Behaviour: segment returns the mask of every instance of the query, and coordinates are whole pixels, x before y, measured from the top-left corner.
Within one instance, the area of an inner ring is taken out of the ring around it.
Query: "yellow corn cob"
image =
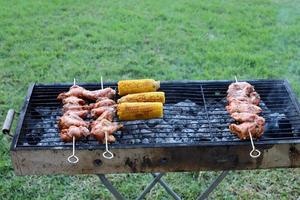
[[[139,120],[144,119],[159,118],[163,116],[163,104],[159,102],[147,102],[145,103],[139,102],[135,103],[124,103],[118,104],[117,113],[120,120]]]
[[[145,93],[129,94],[125,96],[124,96],[118,100],[118,103],[131,102],[158,102],[165,103],[165,93],[163,92],[147,92]]]
[[[154,92],[158,90],[160,86],[160,82],[152,79],[141,79],[139,80],[127,80],[119,81],[118,83],[118,87],[119,95],[123,96],[123,95],[136,93],[149,92]]]

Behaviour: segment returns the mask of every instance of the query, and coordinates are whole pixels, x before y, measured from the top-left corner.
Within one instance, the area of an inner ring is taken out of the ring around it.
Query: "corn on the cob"
[[[120,120],[139,120],[144,119],[159,118],[163,116],[163,104],[159,102],[148,102],[146,103],[138,102],[136,103],[124,103],[118,104],[117,113]]]
[[[118,87],[119,95],[123,96],[123,95],[136,93],[149,92],[153,92],[158,90],[160,86],[160,82],[152,79],[141,79],[139,80],[127,80],[119,81],[118,83]]]
[[[147,92],[145,93],[129,94],[125,96],[124,96],[118,100],[118,103],[131,102],[158,102],[165,103],[165,93],[163,92]]]

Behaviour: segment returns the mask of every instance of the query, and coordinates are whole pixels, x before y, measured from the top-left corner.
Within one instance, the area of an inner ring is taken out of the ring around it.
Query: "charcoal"
[[[177,140],[172,137],[169,137],[165,139],[165,143],[177,143],[180,141],[178,140]]]
[[[162,119],[150,119],[146,121],[146,122],[148,126],[149,127],[153,128],[155,126],[159,124],[161,124],[165,121]]]
[[[144,122],[138,125],[138,129],[149,129],[149,126]]]
[[[148,138],[144,138],[143,140],[142,138],[142,143],[145,144],[149,144],[150,143]]]
[[[141,129],[140,132],[141,134],[146,135],[153,135],[153,132],[149,129]]]
[[[199,105],[198,105],[195,103],[189,100],[185,100],[184,102],[180,102],[174,105],[174,111],[176,111],[181,114],[188,115],[197,115],[199,109],[200,109]]]
[[[234,122],[225,109],[227,102],[226,97],[218,101],[210,99],[206,100],[206,107],[202,104],[197,104],[187,99],[175,104],[164,104],[164,118],[158,119],[127,121],[121,122],[124,126],[122,130],[118,131],[114,134],[117,140],[116,143],[127,144],[180,143],[198,143],[202,141],[220,142],[231,141],[240,141],[237,137],[229,131],[228,125]],[[30,132],[26,134],[26,140],[23,145],[59,145],[64,144],[60,141],[59,134],[59,130],[57,126],[57,120],[62,114],[61,109],[54,107],[36,107],[32,115],[37,123],[29,127]],[[291,126],[287,116],[283,113],[271,113],[263,101],[261,101],[260,106],[263,110],[263,115],[266,119],[266,123],[265,127],[266,131],[274,129],[283,128],[289,130]],[[99,144],[92,138],[79,141],[78,142],[83,145]]]
[[[194,129],[194,130],[199,128],[199,124],[198,121],[190,121],[186,126],[187,128]]]
[[[190,129],[186,128],[187,129],[183,129],[182,132],[184,136],[193,137],[195,132],[195,130],[194,129]]]

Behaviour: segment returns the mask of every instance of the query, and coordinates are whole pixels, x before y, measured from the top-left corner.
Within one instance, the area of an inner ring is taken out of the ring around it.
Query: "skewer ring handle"
[[[79,159],[77,156],[73,155],[69,156],[67,160],[69,161],[67,162],[74,164],[78,163]]]
[[[113,153],[109,151],[105,151],[102,155],[103,155],[103,157],[107,159],[111,159],[115,157],[114,156]]]
[[[254,149],[250,152],[250,156],[253,158],[258,158],[261,154],[261,152],[259,150],[255,149]]]

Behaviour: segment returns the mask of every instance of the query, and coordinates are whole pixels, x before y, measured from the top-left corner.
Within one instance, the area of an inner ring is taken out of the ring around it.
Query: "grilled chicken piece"
[[[250,84],[246,82],[240,82],[236,83],[232,83],[229,87],[227,93],[227,100],[229,103],[235,100],[241,101],[256,105],[259,105],[260,101],[260,96],[255,92],[254,87]]]
[[[77,126],[77,127],[81,126],[85,127],[89,127],[89,123],[86,122],[81,118],[77,115],[73,113],[68,113],[66,114],[65,114],[61,117],[60,117],[58,121],[58,125],[61,130],[69,128],[71,126]]]
[[[73,85],[68,92],[64,92],[58,95],[57,99],[60,100],[62,100],[68,97],[73,96],[80,98],[84,98],[84,94],[83,94],[85,90],[84,88],[77,85]]]
[[[229,85],[227,93],[228,93],[228,95],[232,96],[244,93],[244,94],[248,95],[252,92],[254,92],[254,87],[250,84],[246,82],[235,82],[237,83],[233,83]]]
[[[69,104],[84,105],[86,102],[84,100],[75,96],[70,96],[62,100],[63,104]]]
[[[92,109],[91,112],[91,116],[94,118],[96,118],[103,114],[106,110],[107,111],[111,113],[115,113],[116,111],[116,105],[112,105],[114,106],[106,106]]]
[[[87,110],[69,110],[66,112],[64,113],[68,115],[71,114],[73,114],[78,116],[83,119],[87,117],[89,113],[89,111]]]
[[[117,93],[111,88],[106,88],[102,90],[97,90],[91,91],[84,89],[84,88],[77,85],[73,85],[68,92],[66,92],[59,94],[57,98],[58,100],[62,100],[68,97],[73,96],[80,98],[92,100],[96,100],[99,98],[103,97],[112,98]]]
[[[257,92],[254,92],[250,93],[250,102],[253,104],[258,106],[260,104],[260,100],[261,100],[260,96]]]
[[[111,112],[106,110],[106,111],[103,112],[96,120],[91,122],[91,127],[93,127],[97,124],[104,119],[105,119],[112,122],[113,120],[113,118],[115,114],[115,112]]]
[[[90,110],[90,106],[88,105],[84,105],[74,104],[68,103],[64,105],[63,106],[63,112],[72,111],[79,111],[86,110]]]
[[[67,129],[63,129],[60,134],[60,137],[63,142],[72,142],[73,138],[73,136],[77,139],[81,138],[82,137],[86,137],[90,135],[90,131],[85,127],[79,126],[80,127],[75,126],[71,126]]]
[[[262,125],[260,125],[254,122],[245,122],[243,123],[238,125],[236,124],[231,124],[229,127],[230,131],[238,136],[241,140],[245,140],[250,138],[249,134],[249,130],[250,131],[253,138],[259,139],[262,135],[264,131],[264,126]]]
[[[258,105],[259,105],[260,101],[260,97],[257,92],[253,92],[248,95],[250,96],[237,96],[239,95],[231,96],[227,96],[227,100],[229,103],[233,101],[240,101],[251,104]]]
[[[92,128],[91,133],[98,141],[103,142],[105,138],[105,132],[109,135],[111,135],[118,130],[123,127],[122,125],[116,122],[112,122],[107,120],[108,119],[103,119],[100,121],[95,121],[93,124]],[[108,142],[115,142],[111,140],[114,138],[110,137],[108,138]]]
[[[108,98],[102,98],[98,99],[96,103],[91,105],[92,110],[93,108],[97,108],[107,106],[112,106],[116,104],[116,102]]]
[[[264,118],[259,116],[255,114],[249,113],[233,113],[232,112],[231,117],[238,122],[242,123],[245,122],[254,122],[258,124],[259,125],[264,126],[265,124],[265,120]]]
[[[256,105],[250,104],[242,101],[234,100],[236,101],[232,101],[227,107],[226,105],[226,110],[231,114],[236,112],[241,113],[247,112],[246,113],[258,114],[262,112],[262,109]]]
[[[84,94],[85,98],[96,101],[98,99],[102,97],[105,97],[110,98],[110,99],[114,97],[116,93],[116,91],[111,88],[104,88],[106,89],[96,90],[92,91],[86,90]]]

